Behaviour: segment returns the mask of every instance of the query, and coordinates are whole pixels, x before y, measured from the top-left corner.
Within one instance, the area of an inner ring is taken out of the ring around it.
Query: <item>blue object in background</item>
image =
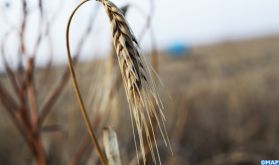
[[[188,51],[189,53],[190,47],[188,47],[185,43],[181,42],[176,42],[171,44],[170,44],[167,49],[167,52],[169,55],[178,57],[183,56],[187,54]]]

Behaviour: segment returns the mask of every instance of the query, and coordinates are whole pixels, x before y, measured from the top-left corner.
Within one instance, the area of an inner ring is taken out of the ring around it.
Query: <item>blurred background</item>
[[[273,0],[237,0],[231,1],[213,0],[209,1],[195,0],[111,0],[119,7],[127,7],[126,17],[138,40],[143,54],[149,59],[160,79],[157,83],[165,109],[167,120],[166,124],[173,151],[173,156],[159,137],[158,142],[163,164],[197,164],[201,165],[216,164],[258,164],[261,159],[276,159],[279,155],[278,143],[279,77],[279,0]],[[0,44],[1,48],[0,69],[0,114],[0,164],[100,164],[86,131],[79,110],[70,82],[70,76],[67,70],[66,39],[66,25],[71,12],[80,1],[76,0],[0,0]],[[136,164],[136,153],[133,140],[132,129],[127,102],[113,48],[109,21],[100,3],[92,1],[81,7],[73,19],[70,30],[70,43],[80,87],[88,112],[101,143],[103,127],[110,127],[114,129],[118,137],[120,156],[123,164]],[[147,164],[153,164],[150,157]]]

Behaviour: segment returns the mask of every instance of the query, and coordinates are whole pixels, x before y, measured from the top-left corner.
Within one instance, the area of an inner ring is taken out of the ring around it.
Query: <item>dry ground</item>
[[[198,164],[202,165],[215,164],[257,164],[262,159],[278,159],[279,155],[279,122],[279,66],[279,37],[270,37],[266,38],[235,42],[231,42],[194,48],[185,56],[176,58],[161,54],[159,64],[159,74],[164,85],[161,91],[166,108],[166,112],[168,120],[167,125],[174,152],[174,157],[169,157],[169,152],[162,152],[164,164]],[[45,143],[50,159],[50,164],[66,164],[74,153],[81,142],[82,136],[85,132],[70,85],[60,99],[48,120],[47,124],[51,125],[56,124],[61,126],[61,131],[44,133]],[[0,164],[30,164],[31,160],[29,152],[15,128],[9,119],[7,114],[1,107],[0,126]],[[121,117],[113,118],[109,123],[115,127],[119,137],[122,159],[125,165],[134,155],[134,151],[131,133],[130,119],[126,105],[125,97],[122,92],[120,99],[121,103],[117,109],[121,111],[117,114]],[[90,96],[91,89],[90,83],[98,81],[92,75],[95,70],[90,69],[90,65],[85,65],[80,68],[81,74],[80,80],[86,99]],[[41,83],[54,84],[62,71],[59,70],[50,74],[51,79],[47,81],[40,77]],[[49,88],[39,89],[44,94]],[[88,99],[87,104],[93,103],[92,99]],[[1,81],[7,81],[4,75]]]

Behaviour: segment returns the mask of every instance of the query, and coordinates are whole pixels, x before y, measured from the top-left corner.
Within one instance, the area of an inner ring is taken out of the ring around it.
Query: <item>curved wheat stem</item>
[[[72,82],[75,92],[78,102],[79,102],[80,110],[82,114],[86,127],[94,145],[95,145],[97,153],[103,165],[105,165],[107,164],[106,159],[103,153],[99,144],[96,136],[91,126],[90,121],[85,108],[78,85],[76,76],[74,70],[72,62],[71,55],[69,40],[69,35],[70,25],[73,17],[76,12],[82,5],[91,0],[84,0],[73,10],[69,18],[66,31],[66,45],[67,49],[68,65],[70,72],[72,76]]]

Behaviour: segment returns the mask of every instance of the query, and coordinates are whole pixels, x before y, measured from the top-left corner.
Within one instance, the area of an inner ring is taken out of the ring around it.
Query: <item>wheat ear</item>
[[[166,145],[170,144],[169,142],[165,127],[165,117],[162,111],[163,107],[160,99],[153,79],[151,66],[139,52],[139,47],[137,41],[122,12],[117,6],[108,0],[96,0],[102,3],[109,18],[112,29],[113,43],[116,51],[119,64],[126,94],[130,108],[135,142],[137,143],[135,135],[134,122],[137,132],[140,149],[143,159],[144,164],[146,164],[144,142],[147,141],[154,162],[156,165],[158,160],[160,165],[161,163],[153,126],[152,120],[153,118],[159,128]],[[156,143],[154,150],[152,142]],[[157,160],[155,154],[155,153],[157,153]]]

